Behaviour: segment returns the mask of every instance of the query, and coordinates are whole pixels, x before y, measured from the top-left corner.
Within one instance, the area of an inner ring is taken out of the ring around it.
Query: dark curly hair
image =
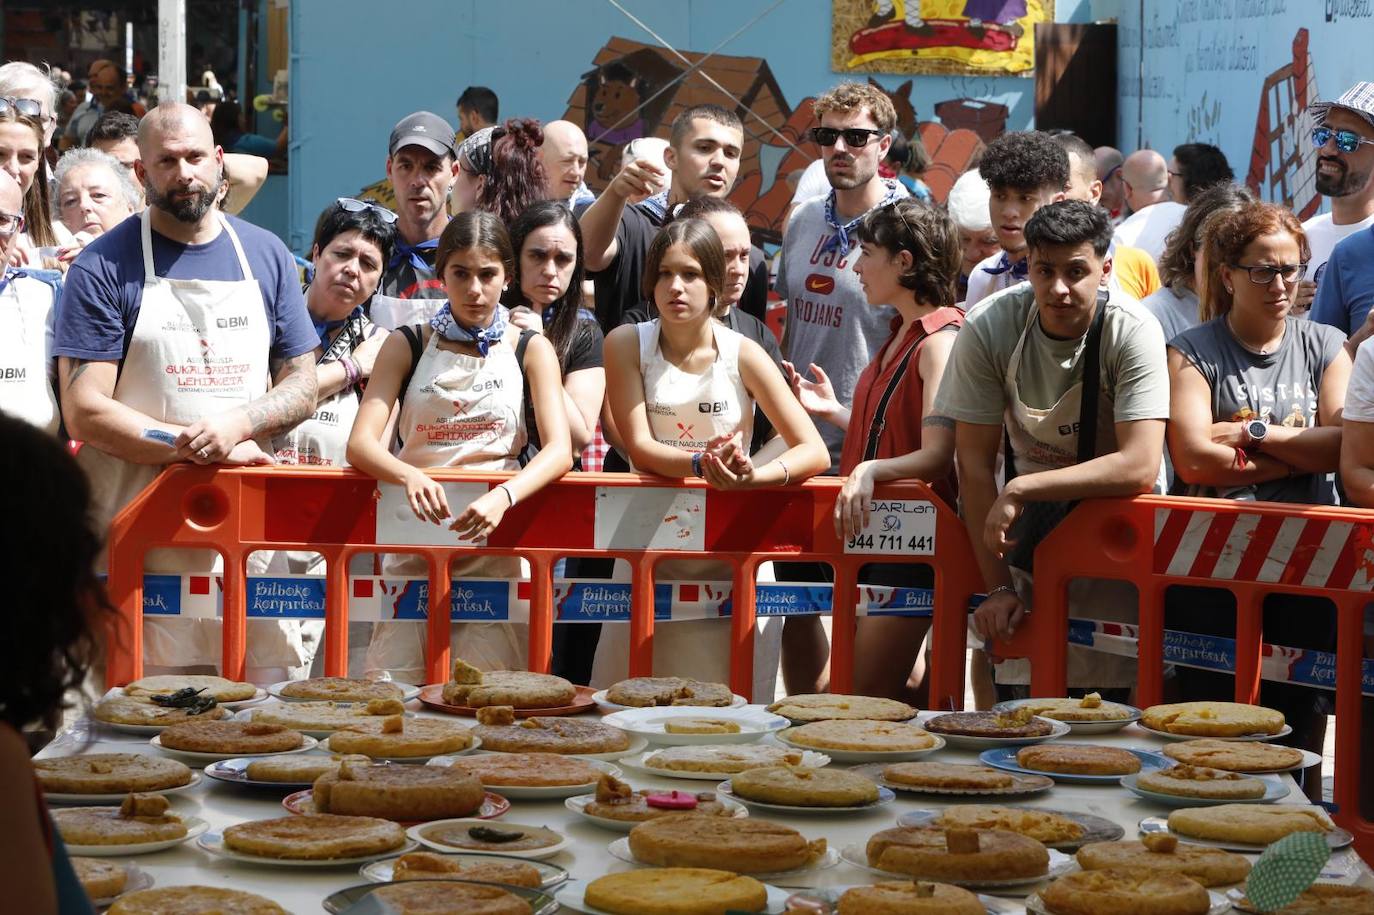
[[[1227,183],[1213,186],[1202,191],[1188,205],[1178,226],[1167,235],[1165,249],[1158,264],[1161,283],[1177,293],[1192,288],[1195,282],[1195,264],[1202,247],[1204,232],[1213,219],[1221,213],[1237,210],[1256,201],[1255,195],[1244,186]]]
[[[1049,134],[1039,131],[1002,133],[986,146],[978,167],[981,175],[992,189],[1005,189],[1039,191],[1045,188],[1061,192],[1069,179],[1069,160],[1066,152]]]
[[[904,250],[913,254],[913,265],[898,280],[902,287],[913,291],[918,303],[940,306],[954,305],[962,255],[957,227],[944,210],[928,206],[909,197],[871,211],[863,218],[855,234],[860,242],[878,246],[894,255]]]
[[[555,311],[552,322],[545,326],[545,334],[554,348],[560,364],[566,373],[567,359],[576,335],[583,299],[583,284],[585,276],[583,239],[579,223],[565,203],[560,201],[547,200],[536,202],[524,210],[510,227],[511,243],[515,258],[514,269],[505,299],[508,306],[531,305],[522,288],[521,266],[524,245],[529,236],[538,229],[553,225],[562,225],[570,231],[575,241],[576,255],[572,276],[563,297],[554,303]]]
[[[64,696],[81,685],[98,657],[108,621],[116,618],[94,569],[103,544],[90,519],[90,490],[85,474],[57,438],[0,412],[0,473],[9,485],[8,502],[11,521],[0,530],[0,547],[7,558],[7,634],[0,648],[0,720],[17,730],[39,722],[54,722],[64,706]]]
[[[492,134],[490,170],[486,173],[477,197],[477,208],[494,214],[507,226],[532,203],[546,197],[547,184],[540,148],[543,142],[543,132],[539,121],[531,119],[510,119]]]
[[[1173,156],[1181,173],[1185,198],[1184,203],[1190,202],[1197,193],[1215,184],[1234,181],[1234,173],[1221,149],[1211,144],[1188,143],[1174,147]]]
[[[1097,258],[1105,258],[1110,248],[1114,230],[1106,210],[1087,201],[1063,200],[1040,207],[1027,221],[1023,230],[1028,249],[1033,251],[1048,246],[1079,245],[1085,242],[1090,243]]]

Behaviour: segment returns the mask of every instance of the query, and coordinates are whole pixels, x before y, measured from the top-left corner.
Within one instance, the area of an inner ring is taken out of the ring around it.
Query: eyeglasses
[[[1264,286],[1270,285],[1276,277],[1280,277],[1285,284],[1293,284],[1302,280],[1306,273],[1309,264],[1301,263],[1299,264],[1267,265],[1256,265],[1230,264],[1233,269],[1246,271],[1251,282],[1257,285]]]
[[[854,128],[843,129],[822,127],[813,127],[810,131],[810,138],[822,147],[829,147],[834,145],[839,137],[843,136],[847,146],[854,148],[861,148],[867,145],[871,138],[879,138],[886,136],[886,132],[872,129]]]
[[[21,215],[0,212],[0,238],[9,238],[23,230],[25,223],[25,218]]]
[[[42,119],[42,108],[39,101],[28,98],[0,97],[0,116],[12,110],[23,116]]]
[[[336,203],[345,211],[355,213],[369,210],[374,212],[385,224],[394,224],[397,220],[397,215],[392,211],[373,203],[349,197],[341,197],[336,199]]]
[[[1362,145],[1374,145],[1374,140],[1367,139],[1350,130],[1337,130],[1323,126],[1314,129],[1312,133],[1313,146],[1317,148],[1324,147],[1328,141],[1334,138],[1337,149],[1346,153],[1353,153]]]

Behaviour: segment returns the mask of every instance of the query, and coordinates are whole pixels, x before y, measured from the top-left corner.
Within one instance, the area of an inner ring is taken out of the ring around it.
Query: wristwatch
[[[1265,421],[1258,419],[1252,419],[1245,422],[1244,429],[1249,440],[1249,447],[1253,450],[1259,450],[1267,435],[1268,429],[1268,425]]]

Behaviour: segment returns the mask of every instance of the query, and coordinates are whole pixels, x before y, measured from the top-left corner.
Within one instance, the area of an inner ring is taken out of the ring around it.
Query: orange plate
[[[572,715],[595,709],[596,705],[591,698],[596,691],[588,686],[576,686],[575,700],[572,705],[544,708],[516,709],[514,713],[517,718],[525,718],[539,716],[563,716]],[[427,707],[443,713],[476,718],[477,708],[449,704],[442,701],[443,684],[431,684],[422,688],[419,697],[420,701]]]
[[[289,794],[282,802],[282,806],[292,814],[307,815],[316,813],[313,802],[313,789],[306,789]],[[501,795],[488,791],[479,810],[472,817],[482,819],[492,819],[507,813],[511,806],[510,801]],[[414,826],[426,821],[395,821],[404,827]]]

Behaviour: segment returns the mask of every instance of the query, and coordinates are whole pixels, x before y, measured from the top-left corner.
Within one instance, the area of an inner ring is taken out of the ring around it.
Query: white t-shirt
[[[802,174],[797,185],[790,205],[794,207],[807,200],[817,196],[828,194],[831,189],[831,185],[824,171],[824,160],[816,159],[809,164]]]
[[[1356,223],[1338,225],[1333,223],[1331,213],[1316,215],[1302,224],[1311,250],[1306,277],[1317,282],[1336,244],[1343,239],[1364,229],[1374,226],[1374,214]]]
[[[1168,234],[1179,224],[1186,209],[1184,205],[1171,201],[1162,201],[1139,210],[1126,219],[1116,228],[1115,237],[1117,244],[1144,249],[1158,262],[1162,258]]]
[[[1370,340],[1366,340],[1358,348],[1348,385],[1343,415],[1345,419],[1361,422],[1374,423],[1374,345],[1370,345]]]

